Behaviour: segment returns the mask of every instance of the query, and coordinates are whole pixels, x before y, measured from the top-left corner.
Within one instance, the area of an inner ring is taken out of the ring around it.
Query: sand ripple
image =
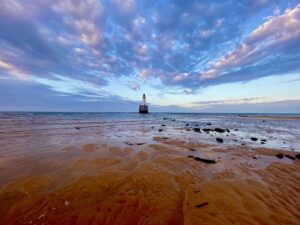
[[[89,144],[84,146],[84,153],[87,157],[73,159],[65,162],[60,176],[54,172],[23,178],[9,183],[0,190],[0,214],[1,224],[64,224],[143,225],[176,225],[217,224],[223,225],[242,224],[286,224],[295,225],[300,223],[300,160],[284,163],[273,156],[271,150],[267,151],[255,152],[256,160],[252,158],[253,152],[249,150],[242,151],[237,149],[223,149],[206,146],[179,142],[168,141],[167,145],[163,143],[146,147],[137,152],[133,149],[125,148],[109,147],[107,155],[90,157],[98,152],[99,146]],[[216,159],[217,163],[212,165],[205,164],[188,157],[189,154]],[[191,153],[191,146],[195,149]]]

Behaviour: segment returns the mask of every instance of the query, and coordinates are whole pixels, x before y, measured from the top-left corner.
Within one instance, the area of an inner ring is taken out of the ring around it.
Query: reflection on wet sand
[[[198,224],[269,224],[299,224],[300,216],[300,160],[292,160],[288,158],[280,159],[274,156],[281,151],[261,148],[256,149],[248,147],[223,147],[169,138],[155,137],[152,144],[125,146],[94,143],[89,143],[79,146],[70,146],[62,148],[61,152],[28,157],[23,159],[27,171],[20,175],[20,168],[16,166],[7,166],[5,157],[0,158],[1,162],[0,175],[10,174],[10,178],[2,181],[2,188],[0,192],[0,224],[116,224],[132,225],[139,224],[168,224],[172,225],[181,224],[187,225]],[[213,160],[217,163],[211,164],[195,160],[195,157]],[[292,151],[284,154],[296,155]],[[41,162],[36,164],[37,156]]]

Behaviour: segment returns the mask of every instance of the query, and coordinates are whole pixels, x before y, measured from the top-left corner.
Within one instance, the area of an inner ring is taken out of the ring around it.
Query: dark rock
[[[193,158],[195,157],[190,155],[186,157]]]
[[[160,132],[161,132],[164,130],[162,129],[157,130]]]
[[[208,202],[204,202],[195,206],[197,208],[201,208],[209,204]]]
[[[265,144],[265,142],[261,141],[260,144]]]
[[[170,138],[167,137],[162,137],[162,139],[166,140]]]
[[[257,157],[255,156],[253,156],[252,159],[257,159]]]
[[[132,146],[133,144],[134,143],[127,142],[123,142],[126,144]]]
[[[282,154],[276,154],[276,157],[280,159],[281,159],[285,156]]]
[[[242,146],[245,146],[247,144],[245,143],[241,143]]]
[[[210,123],[208,123],[205,125],[211,126],[213,124],[209,122]]]
[[[216,138],[216,141],[220,143],[223,143],[223,139],[221,138]]]
[[[199,157],[194,157],[195,160],[198,161],[209,164],[213,164],[217,162],[214,160],[201,158]]]
[[[140,142],[142,143],[137,143],[137,145],[144,145],[146,143],[144,143]]]
[[[193,151],[197,151],[195,149],[191,148],[188,150]]]
[[[232,141],[237,142],[239,141],[235,139]]]
[[[299,153],[295,155],[295,158],[300,159],[300,153]]]
[[[210,131],[214,131],[212,129],[208,128],[203,128],[202,130],[207,133],[212,132]]]
[[[164,124],[160,125],[163,126],[167,126]]]
[[[156,128],[154,127],[156,126],[151,126],[152,129]]]
[[[267,140],[265,139],[261,139],[262,142],[267,142]]]
[[[199,125],[197,124],[194,126],[199,127]]]
[[[220,133],[224,133],[226,131],[224,129],[220,128],[215,128],[214,131]]]
[[[236,128],[235,130],[234,128],[234,131],[238,131],[240,130]]]
[[[164,116],[163,120],[167,120],[169,118],[165,117]]]
[[[80,127],[73,127],[77,130],[80,130]]]
[[[255,137],[253,137],[249,138],[253,141],[257,141],[259,139]]]
[[[227,127],[226,131],[229,133],[230,133],[230,131]]]
[[[294,160],[297,159],[293,156],[292,156],[286,154],[284,155],[287,159],[288,158],[292,160]]]
[[[193,128],[194,132],[198,132],[201,133],[201,132],[200,128]]]
[[[187,127],[186,131],[190,131],[192,129],[188,128]]]
[[[185,124],[185,126],[189,126],[189,124]]]
[[[174,122],[175,122],[175,119],[170,120]]]

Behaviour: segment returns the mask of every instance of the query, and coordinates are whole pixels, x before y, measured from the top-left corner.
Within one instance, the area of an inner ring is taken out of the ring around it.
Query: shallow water
[[[215,115],[211,114],[154,114],[142,115],[135,113],[25,113],[23,114],[1,114],[0,119],[0,224],[98,224],[113,225],[126,224],[130,225],[149,224],[158,225],[229,224],[291,224],[296,225],[299,220],[300,190],[299,176],[300,160],[292,160],[287,158],[279,159],[275,156],[279,151],[259,147],[269,147],[287,150],[292,148],[299,150],[299,120],[290,116],[275,118],[242,117],[232,114]],[[208,134],[193,131],[193,127],[210,128],[229,128],[230,132],[220,133],[212,132]],[[187,156],[199,157],[215,160],[216,164],[205,164]],[[268,140],[264,145],[250,140],[250,136]],[[215,137],[224,137],[224,143],[217,143]],[[297,154],[290,151],[285,152],[290,155]]]
[[[236,114],[184,114],[152,113],[148,114],[128,113],[2,113],[0,116],[0,144],[1,154],[21,151],[22,153],[36,151],[55,150],[59,146],[65,146],[85,142],[96,142],[103,138],[107,141],[118,142],[125,142],[133,139],[140,142],[150,142],[155,135],[159,134],[158,129],[163,129],[160,135],[176,137],[182,137],[200,140],[205,143],[215,143],[215,137],[221,137],[225,139],[223,145],[239,145],[244,144],[257,147],[261,145],[259,140],[264,139],[268,140],[263,146],[273,148],[300,151],[300,124],[299,115],[276,115],[270,114],[260,115],[268,118],[242,117]],[[206,134],[205,132],[194,134],[185,130],[187,124],[192,128],[198,126],[202,128],[215,128],[217,127],[230,129],[230,133],[219,134],[215,133]],[[249,137],[258,137],[258,142],[251,141]],[[279,118],[289,118],[291,119],[283,120]]]

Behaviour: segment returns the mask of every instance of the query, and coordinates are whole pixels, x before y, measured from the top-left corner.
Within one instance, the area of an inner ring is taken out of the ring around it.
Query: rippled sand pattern
[[[1,224],[72,224],[139,225],[143,224],[164,225],[220,224],[224,225],[239,224],[293,224],[299,224],[300,218],[300,160],[293,161],[288,159],[281,161],[273,155],[277,152],[270,150],[260,150],[229,148],[222,148],[209,145],[155,137],[157,143],[135,148],[110,146],[88,143],[79,148],[69,147],[62,149],[62,154],[70,154],[69,159],[60,161],[58,155],[48,162],[56,159],[61,162],[51,166],[51,171],[33,176],[27,176],[8,183],[0,190],[0,212]],[[207,164],[193,160],[189,155],[199,156],[216,160],[216,164]]]

